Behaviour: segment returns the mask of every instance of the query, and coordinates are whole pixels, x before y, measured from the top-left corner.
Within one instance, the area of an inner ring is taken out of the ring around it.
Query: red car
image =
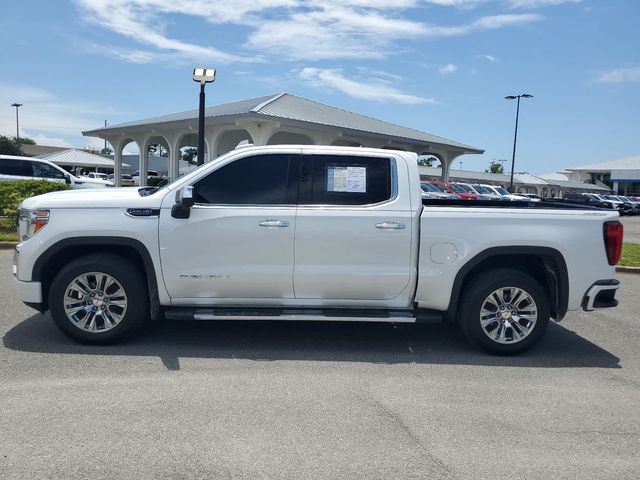
[[[434,185],[443,192],[450,193],[457,195],[463,199],[478,199],[479,195],[474,193],[467,192],[464,188],[459,185],[453,184],[447,182],[437,181],[428,182]]]

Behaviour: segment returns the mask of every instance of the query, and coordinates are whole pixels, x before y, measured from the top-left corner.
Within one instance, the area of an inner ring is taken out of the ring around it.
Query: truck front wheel
[[[541,339],[545,332],[550,318],[549,299],[541,285],[532,277],[521,271],[504,268],[483,272],[472,280],[464,291],[459,313],[459,322],[466,337],[475,344],[492,353],[504,355],[517,354],[531,347]]]
[[[142,326],[149,315],[149,300],[145,278],[135,265],[120,256],[109,254],[93,254],[76,259],[61,269],[54,279],[49,292],[49,304],[52,317],[57,326],[66,334],[79,342],[93,344],[101,344],[114,342],[132,334]]]

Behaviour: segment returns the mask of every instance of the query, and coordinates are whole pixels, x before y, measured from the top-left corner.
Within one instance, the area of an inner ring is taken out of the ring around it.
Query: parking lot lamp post
[[[509,100],[513,100],[517,99],[517,105],[515,125],[514,140],[513,144],[512,163],[510,177],[510,184],[508,189],[510,193],[514,192],[513,180],[515,160],[517,139],[518,125],[519,114],[520,98],[531,98],[534,96],[529,94],[524,93],[519,95],[513,96],[506,96],[505,99]]]
[[[204,164],[204,137],[205,133],[204,130],[205,122],[204,118],[205,102],[205,87],[206,83],[213,83],[216,77],[216,70],[211,68],[195,68],[193,71],[193,80],[200,83],[199,110],[198,148],[197,149],[197,165],[200,166]]]
[[[18,109],[24,104],[17,103],[13,103],[15,104],[10,105],[16,108],[16,141],[19,147],[20,144],[19,131],[19,116]]]

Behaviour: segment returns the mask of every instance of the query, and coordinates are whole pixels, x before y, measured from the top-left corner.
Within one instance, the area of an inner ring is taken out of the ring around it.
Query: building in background
[[[606,161],[568,168],[564,170],[553,174],[541,175],[542,178],[559,180],[563,179],[576,182],[587,182],[606,187],[613,190],[615,194],[626,195],[640,195],[640,154],[634,155]]]
[[[210,161],[244,143],[259,145],[275,145],[288,144],[358,146],[404,150],[432,156],[438,159],[442,166],[441,178],[446,180],[451,165],[455,158],[467,154],[482,154],[484,150],[428,133],[386,122],[336,107],[287,93],[282,93],[213,106],[205,109],[205,161]],[[129,122],[86,131],[82,135],[102,138],[111,144],[114,152],[116,184],[122,171],[123,149],[133,141],[143,153],[140,164],[141,178],[146,179],[144,173],[150,169],[148,156],[149,146],[160,145],[168,152],[168,176],[173,179],[179,176],[183,149],[197,146],[198,120],[198,109],[146,119]]]

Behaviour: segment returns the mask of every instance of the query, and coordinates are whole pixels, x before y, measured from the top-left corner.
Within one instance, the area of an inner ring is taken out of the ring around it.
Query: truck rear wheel
[[[129,261],[119,256],[110,254],[94,254],[76,259],[61,269],[54,279],[49,292],[49,304],[52,317],[57,326],[67,335],[82,343],[97,344],[111,343],[122,339],[132,334],[140,328],[149,316],[149,300],[146,282],[143,274]]]
[[[464,333],[471,342],[494,354],[505,355],[517,354],[526,350],[538,342],[544,335],[550,318],[549,299],[541,285],[533,278],[525,273],[517,270],[502,268],[482,273],[473,279],[463,293],[463,297],[459,312],[459,322]]]

